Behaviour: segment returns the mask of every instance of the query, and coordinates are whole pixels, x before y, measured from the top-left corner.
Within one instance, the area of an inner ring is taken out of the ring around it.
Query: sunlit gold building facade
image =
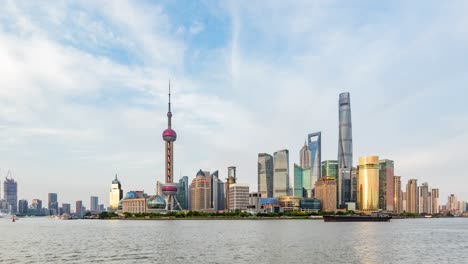
[[[117,178],[117,174],[112,182],[111,189],[109,195],[109,208],[111,212],[114,212],[118,210],[119,202],[123,197],[123,190],[122,190],[120,181]]]
[[[359,162],[357,176],[357,200],[358,210],[369,211],[375,211],[379,209],[379,156],[365,156],[359,158]]]

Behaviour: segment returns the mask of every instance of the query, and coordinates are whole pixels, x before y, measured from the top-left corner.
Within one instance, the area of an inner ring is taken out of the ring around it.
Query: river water
[[[24,218],[14,223],[5,219],[0,221],[0,263],[171,263],[374,263],[468,263],[468,219],[459,218],[447,219],[396,219],[386,223],[327,223],[317,220],[178,220],[174,221],[160,220],[75,220],[67,221],[44,218]]]

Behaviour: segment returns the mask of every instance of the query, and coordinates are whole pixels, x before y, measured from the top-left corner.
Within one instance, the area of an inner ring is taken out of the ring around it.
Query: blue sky
[[[338,138],[337,107],[338,93],[351,91],[354,150],[354,163],[362,155],[378,155],[395,161],[395,172],[405,181],[414,178],[440,189],[442,203],[451,192],[468,201],[466,165],[468,144],[468,111],[465,106],[468,78],[468,4],[464,1],[379,1],[263,1],[101,1],[38,3],[27,1],[5,1],[0,11],[0,176],[10,170],[19,183],[19,198],[46,200],[47,192],[58,192],[60,202],[83,200],[89,207],[89,196],[98,195],[103,203],[108,203],[108,190],[115,173],[121,178],[125,191],[140,189],[152,194],[157,180],[163,181],[163,144],[161,134],[166,125],[167,83],[171,78],[173,93],[173,125],[179,136],[175,146],[175,170],[178,175],[194,176],[198,170],[218,170],[224,178],[230,165],[238,166],[238,180],[249,183],[254,191],[257,183],[257,154],[286,148],[290,150],[290,165],[298,161],[298,154],[307,133],[322,131],[322,159],[336,159]]]

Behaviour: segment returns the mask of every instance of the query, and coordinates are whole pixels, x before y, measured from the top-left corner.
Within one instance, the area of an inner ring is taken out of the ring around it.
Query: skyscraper
[[[310,162],[311,168],[311,174],[310,172],[311,178],[311,182],[312,186],[314,186],[315,182],[321,177],[321,132],[316,132],[308,135],[308,145],[311,155],[310,154],[311,160],[311,164]]]
[[[407,212],[412,213],[418,213],[419,209],[419,197],[418,192],[417,179],[410,179],[407,184],[406,187],[406,206]]]
[[[315,184],[315,198],[319,200],[320,200],[321,205],[322,207],[322,211],[335,211],[337,202],[336,201],[336,180],[332,177],[327,177],[326,176],[319,178],[319,179]]]
[[[332,177],[336,180],[338,180],[338,161],[336,160],[324,160],[326,161],[322,161],[322,169],[321,176],[324,177]]]
[[[28,213],[28,201],[23,199],[21,200],[19,200],[18,205],[18,211],[20,215],[27,215]]]
[[[259,153],[258,156],[258,191],[261,195],[262,198],[273,198],[273,157],[266,153]]]
[[[249,205],[249,184],[235,183],[234,184],[230,184],[229,189],[229,198],[230,196],[229,205],[229,210],[233,211],[234,210],[246,210]]]
[[[311,152],[309,148],[306,143],[307,142],[304,142],[304,146],[301,148],[300,153],[300,167],[305,168],[311,168]]]
[[[400,213],[402,212],[401,195],[402,197],[401,190],[401,176],[394,176],[393,179],[394,184],[393,187],[394,187],[393,192],[393,201],[394,205],[393,210],[395,213]]]
[[[109,195],[109,208],[111,212],[114,212],[118,210],[119,201],[123,199],[123,191],[121,187],[121,184],[117,177],[117,173],[115,176],[115,179],[112,181],[111,188]]]
[[[422,186],[419,187],[419,213],[430,214],[432,214],[432,202],[430,190],[428,184],[429,183],[423,183]]]
[[[211,210],[211,181],[210,176],[205,174],[202,170],[199,170],[195,177],[190,185],[190,210],[199,211],[207,211]]]
[[[394,211],[394,178],[393,180],[394,172],[394,161],[386,159],[379,161],[379,209],[386,211]]]
[[[312,191],[313,187],[312,186],[310,174],[311,174],[311,168],[303,168],[300,166],[296,164],[294,164],[294,187],[293,194],[294,196],[298,196],[306,198],[312,198]]]
[[[71,205],[67,203],[62,203],[62,209],[63,213],[71,214]]]
[[[438,214],[439,212],[439,189],[437,188],[433,188],[432,190],[431,188],[432,208],[432,213],[434,214]]]
[[[379,156],[365,156],[359,158],[359,163],[357,173],[357,204],[359,210],[368,211],[374,211],[379,209]]]
[[[232,166],[228,167],[228,178],[226,179],[225,190],[225,210],[228,211],[230,210],[229,205],[230,207],[230,197],[229,186],[232,184],[236,183],[237,178],[236,173],[236,168],[235,166]]]
[[[339,171],[338,172],[338,203],[340,207],[344,207],[346,202],[351,202],[351,177],[353,153],[352,138],[351,106],[350,105],[350,96],[349,92],[339,94],[339,125],[338,160]]]
[[[11,210],[12,215],[13,214],[17,213],[18,200],[17,195],[17,182],[11,177],[11,173],[9,171],[6,178],[5,177],[4,186],[4,198],[7,202],[8,203]],[[7,177],[10,176],[10,178]]]
[[[38,199],[33,199],[32,202],[31,206],[32,208],[40,211],[41,209],[42,211],[42,200]]]
[[[75,213],[78,218],[82,218],[84,214],[83,213],[83,207],[81,199],[80,201],[76,201]]]
[[[48,196],[48,204],[49,214],[51,215],[55,215],[59,213],[58,204],[58,202],[57,193],[49,193]]]
[[[93,213],[99,213],[99,206],[98,197],[96,196],[91,196],[90,199],[90,211]]]
[[[221,206],[220,205],[219,194],[220,190],[219,189],[220,185],[219,184],[220,180],[219,177],[219,173],[217,169],[215,172],[211,173],[210,177],[211,179],[211,206],[215,212],[219,211]]]
[[[273,197],[286,196],[288,195],[289,189],[289,151],[285,149],[274,153],[274,159],[273,164],[274,168],[273,185]]]
[[[177,192],[176,197],[177,200],[180,204],[183,210],[188,210],[189,208],[189,191],[188,176],[183,176],[179,181],[177,188]]]
[[[173,154],[174,150],[173,145],[176,140],[177,136],[176,132],[172,128],[172,123],[171,100],[170,83],[169,81],[168,108],[167,116],[168,120],[168,127],[163,132],[162,136],[165,143],[165,183],[162,187],[162,191],[168,201],[166,203],[168,211],[173,211],[175,208],[175,203],[174,199],[177,192],[177,184],[173,184]]]

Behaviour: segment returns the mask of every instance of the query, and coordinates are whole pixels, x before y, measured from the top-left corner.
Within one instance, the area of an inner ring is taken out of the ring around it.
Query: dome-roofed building
[[[166,207],[166,202],[164,198],[162,196],[158,195],[153,195],[155,196],[150,196],[147,200],[147,206],[148,210],[152,211],[154,209],[164,210]]]

